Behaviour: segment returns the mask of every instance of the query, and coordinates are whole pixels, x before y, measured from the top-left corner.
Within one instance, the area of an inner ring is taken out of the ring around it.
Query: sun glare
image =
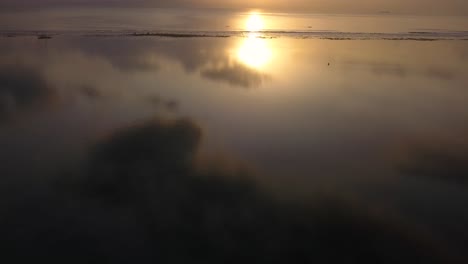
[[[258,13],[251,13],[248,18],[246,22],[246,30],[251,32],[255,32],[260,31],[263,29],[263,21],[261,17]]]
[[[272,54],[268,41],[264,39],[259,31],[261,31],[264,29],[264,25],[263,20],[260,14],[252,11],[245,22],[245,30],[248,31],[246,38],[242,40],[239,47],[237,49],[237,58],[240,62],[249,67],[257,69],[257,70],[264,69],[266,64],[271,60]]]
[[[237,55],[239,60],[244,64],[250,67],[258,69],[262,68],[270,61],[271,57],[271,51],[267,44],[265,40],[260,38],[254,34],[252,34],[245,39],[242,44],[238,50],[238,54]]]

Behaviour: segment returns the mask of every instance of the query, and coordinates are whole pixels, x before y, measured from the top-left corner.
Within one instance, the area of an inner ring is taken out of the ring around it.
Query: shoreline
[[[454,32],[432,32],[428,31],[414,32],[390,33],[371,33],[351,32],[329,31],[262,31],[258,32],[240,31],[166,31],[162,30],[148,31],[133,30],[131,31],[110,31],[105,30],[89,31],[54,31],[32,30],[16,31],[0,30],[0,37],[6,38],[47,36],[51,38],[62,36],[95,37],[149,37],[172,38],[227,38],[231,37],[250,38],[268,39],[281,38],[304,39],[346,40],[373,40],[408,41],[439,41],[443,40],[456,41],[468,41],[468,31]]]

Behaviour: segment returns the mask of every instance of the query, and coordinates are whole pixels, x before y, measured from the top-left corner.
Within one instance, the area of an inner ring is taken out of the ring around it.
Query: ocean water
[[[55,9],[0,14],[0,167],[0,190],[2,247],[18,257],[64,261],[72,256],[87,263],[91,255],[99,259],[124,262],[159,260],[165,263],[194,263],[245,262],[246,258],[262,263],[288,263],[305,260],[328,263],[465,263],[468,234],[468,49],[466,17],[402,17],[389,14],[372,16],[281,14],[203,10],[118,9],[68,10]],[[37,34],[45,34],[52,38],[38,39]]]
[[[235,11],[218,9],[181,9],[133,8],[70,8],[66,9],[60,8],[52,9],[48,8],[29,11],[19,11],[0,14],[1,29],[3,33],[9,32],[24,33],[44,32],[55,33],[80,33],[113,34],[136,32],[164,32],[220,33],[231,35],[237,35],[247,30],[245,24],[251,14],[258,11]],[[468,39],[468,17],[426,16],[408,16],[387,14],[365,15],[321,14],[298,14],[261,12],[262,16],[262,28],[257,31],[265,33],[273,33],[277,36],[326,37],[371,38],[398,37],[422,37]],[[355,35],[342,35],[347,33],[358,33]],[[374,35],[375,33],[384,35]]]

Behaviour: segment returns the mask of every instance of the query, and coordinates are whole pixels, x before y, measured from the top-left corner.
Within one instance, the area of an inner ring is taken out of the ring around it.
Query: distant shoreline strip
[[[252,37],[265,39],[280,38],[314,39],[335,40],[393,40],[426,41],[451,40],[460,40],[464,41],[468,40],[468,31],[440,32],[418,31],[399,33],[368,33],[350,32],[328,31],[263,31],[259,32],[237,31],[193,31],[189,32],[173,31],[74,31],[38,31],[34,30],[26,31],[0,31],[0,37],[14,38],[15,37],[36,37],[39,39],[50,39],[60,36],[102,37],[150,37],[173,38],[218,38],[241,37]]]

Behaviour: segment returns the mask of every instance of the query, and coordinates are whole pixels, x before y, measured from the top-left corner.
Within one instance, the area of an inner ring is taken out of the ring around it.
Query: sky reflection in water
[[[254,163],[278,164],[285,170],[305,171],[309,175],[310,160],[318,159],[321,167],[344,168],[335,164],[348,163],[357,169],[365,166],[359,162],[379,164],[386,150],[408,140],[463,138],[465,131],[463,124],[468,114],[465,110],[466,59],[467,49],[463,42],[330,41],[320,40],[265,39],[250,36],[245,38],[215,39],[111,38],[58,38],[46,43],[27,38],[2,39],[2,82],[17,83],[23,90],[2,88],[2,126],[9,127],[36,120],[44,110],[60,113],[71,111],[78,116],[82,111],[116,111],[115,119],[129,118],[129,122],[138,117],[152,115],[160,102],[177,101],[179,114],[190,117],[202,123],[217,140],[218,147],[248,160],[257,159]],[[245,51],[259,56],[240,56]]]
[[[406,222],[428,226],[434,236],[450,245],[458,252],[462,251],[459,242],[467,239],[468,204],[467,183],[468,130],[467,125],[468,44],[461,41],[416,42],[410,41],[348,41],[306,40],[285,38],[265,39],[253,32],[242,38],[192,38],[120,37],[116,38],[59,36],[49,41],[40,41],[30,37],[0,38],[0,168],[9,175],[4,179],[13,185],[21,185],[25,180],[34,183],[44,181],[43,176],[74,166],[80,167],[92,146],[127,126],[141,123],[156,116],[166,119],[187,117],[199,127],[201,132],[193,132],[188,124],[166,129],[187,136],[191,151],[200,133],[203,139],[197,152],[202,160],[214,158],[227,165],[246,167],[259,185],[281,199],[312,198],[319,192],[348,198],[368,207],[391,211]],[[259,24],[251,25],[254,32]]]

